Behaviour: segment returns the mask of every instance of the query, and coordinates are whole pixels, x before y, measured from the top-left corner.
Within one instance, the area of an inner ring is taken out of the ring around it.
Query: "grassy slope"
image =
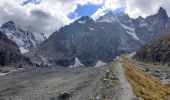
[[[127,58],[123,57],[121,61],[122,61],[124,70],[125,70],[125,74],[128,80],[131,84],[137,96],[145,100],[170,100],[170,88],[168,86],[161,84],[162,83],[155,79],[154,78],[143,71],[139,69],[134,65],[129,63]]]

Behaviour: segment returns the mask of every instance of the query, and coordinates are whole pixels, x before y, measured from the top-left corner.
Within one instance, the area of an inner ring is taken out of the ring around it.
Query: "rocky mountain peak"
[[[79,19],[77,20],[82,21],[90,21],[94,20],[90,17],[88,16],[84,16]]]
[[[119,13],[115,15],[117,16],[128,17],[130,16],[126,13],[122,12]]]
[[[16,27],[14,22],[13,21],[9,21],[5,23],[4,23],[1,28],[5,28],[11,30],[16,31]]]
[[[136,19],[140,19],[143,20],[145,19],[141,16],[140,16]]]
[[[75,21],[81,24],[88,22],[93,22],[93,19],[91,17],[87,16],[84,16]]]
[[[167,21],[168,20],[168,16],[165,9],[161,7],[160,8],[158,12],[158,17],[159,19],[163,19]]]
[[[12,21],[8,21],[7,23],[15,25],[16,24]]]
[[[111,11],[102,16],[96,21],[101,22],[112,22],[124,20],[129,20],[130,19],[129,15],[123,12],[122,12],[115,14],[114,15]]]
[[[7,37],[18,45],[21,52],[23,53],[27,52],[35,47],[39,45],[44,41],[46,40],[46,36],[45,38],[44,34],[39,33],[35,32],[33,32],[22,29],[16,25],[13,21],[9,21],[5,23],[4,23],[0,29],[0,31],[1,31],[7,35]]]
[[[106,16],[113,16],[113,14],[110,10],[109,12],[104,15]]]
[[[166,10],[162,7],[160,7],[158,13],[159,14],[166,13]]]
[[[118,20],[121,21],[126,21],[124,20],[129,21],[130,19],[130,18],[128,14],[123,12],[121,12],[113,16]]]
[[[98,22],[111,22],[115,21],[115,17],[111,11],[109,12],[104,15],[100,17],[99,18],[97,21]]]

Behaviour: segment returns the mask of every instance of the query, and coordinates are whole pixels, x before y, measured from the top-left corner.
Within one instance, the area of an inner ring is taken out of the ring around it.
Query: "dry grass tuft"
[[[121,62],[122,62],[125,73],[126,76],[128,80],[132,86],[136,95],[144,100],[170,100],[170,87],[167,86],[162,84],[161,82],[157,80],[153,77],[149,75],[143,71],[138,68],[134,65],[128,62],[128,58],[124,57],[122,57]]]

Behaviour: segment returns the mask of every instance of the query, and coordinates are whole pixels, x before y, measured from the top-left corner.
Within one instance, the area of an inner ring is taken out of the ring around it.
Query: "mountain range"
[[[97,62],[110,63],[113,59],[122,54],[131,53],[135,51],[141,47],[145,43],[149,41],[154,37],[157,37],[169,30],[170,25],[168,16],[165,10],[161,6],[157,14],[152,15],[145,18],[139,17],[135,19],[129,17],[128,14],[124,13],[113,14],[110,12],[96,20],[94,20],[90,17],[86,16],[82,17],[70,24],[63,27],[57,31],[54,32],[43,44],[31,51],[28,55],[35,61],[41,61],[59,65],[66,66],[75,65],[75,60],[79,60],[84,66],[95,66]]]

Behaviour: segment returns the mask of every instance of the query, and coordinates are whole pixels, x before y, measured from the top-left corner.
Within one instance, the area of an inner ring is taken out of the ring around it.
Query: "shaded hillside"
[[[151,62],[157,64],[161,64],[166,65],[164,64],[170,65],[170,33],[168,33],[164,35],[156,39],[155,39],[149,43],[145,45],[137,51],[136,55],[133,57],[136,58],[138,60],[140,60],[146,62]]]
[[[15,43],[9,39],[7,37],[3,32],[0,32],[0,66],[5,66],[10,64],[13,63],[24,62],[22,63],[27,62],[27,63],[30,62],[29,59],[21,55],[20,51],[16,43]]]

